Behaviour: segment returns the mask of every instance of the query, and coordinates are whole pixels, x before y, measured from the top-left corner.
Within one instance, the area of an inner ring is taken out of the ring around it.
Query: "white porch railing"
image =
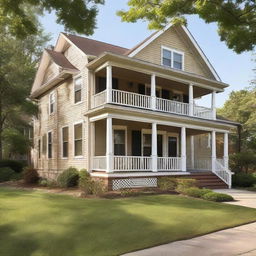
[[[190,158],[189,160],[187,157],[187,168],[190,169],[198,170],[211,171],[212,169],[212,162],[211,158],[195,158],[194,160],[194,164],[192,167],[192,163]]]
[[[156,101],[156,109],[163,112],[176,113],[176,114],[189,115],[189,104],[187,103],[180,102],[176,101],[159,98],[157,98]]]
[[[114,156],[113,159],[113,170],[116,171],[152,171],[152,159],[151,157],[131,156]]]
[[[208,119],[213,119],[213,112],[211,108],[208,108],[200,106],[194,105],[194,116],[201,118]]]
[[[106,171],[106,156],[94,156],[92,159],[92,166],[93,170],[100,171]]]
[[[233,173],[231,171],[224,167],[223,162],[224,164],[224,160],[222,159],[216,159],[215,164],[215,170],[212,171],[230,187],[228,188],[231,188],[232,182],[232,175]]]
[[[181,170],[181,158],[179,157],[158,157],[157,160],[157,166],[158,170],[163,171],[170,171],[170,170],[174,171]]]
[[[151,107],[151,97],[146,95],[143,95],[135,93],[125,91],[117,90],[112,90],[112,103],[114,103],[129,106],[137,107],[141,108],[150,109]]]
[[[93,98],[92,100],[93,106],[94,108],[104,104],[106,103],[106,90],[105,90],[101,92],[94,95],[93,94]]]

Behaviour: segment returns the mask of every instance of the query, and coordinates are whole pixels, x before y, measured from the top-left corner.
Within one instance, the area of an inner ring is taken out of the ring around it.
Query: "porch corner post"
[[[152,160],[152,170],[153,172],[157,172],[158,171],[157,168],[157,123],[153,122],[155,123],[152,123],[152,152],[151,156]]]
[[[156,108],[156,78],[155,74],[152,74],[151,77],[151,108],[155,110]]]
[[[191,154],[191,168],[194,169],[195,168],[194,159],[194,137],[192,134],[190,137]]]
[[[107,99],[107,103],[111,103],[112,101],[112,66],[108,65],[106,68],[106,91]]]
[[[213,120],[216,120],[216,91],[213,91],[212,94],[212,103],[211,101],[212,116]]]
[[[224,155],[223,153],[224,167],[227,169],[229,169],[229,160],[228,145],[229,147],[228,142],[228,132],[225,132],[224,135]]]
[[[194,103],[193,88],[193,84],[189,84],[189,116],[193,116],[194,115],[193,111],[194,113],[193,108],[194,110]]]
[[[184,127],[181,127],[181,170],[185,172],[186,170],[186,127],[182,126]]]
[[[212,171],[214,172],[216,168],[215,169],[216,155],[216,132],[214,131],[212,131],[212,137],[211,135],[212,139]]]
[[[113,138],[112,123],[112,119],[111,117],[107,117],[106,122],[106,172],[113,172]]]

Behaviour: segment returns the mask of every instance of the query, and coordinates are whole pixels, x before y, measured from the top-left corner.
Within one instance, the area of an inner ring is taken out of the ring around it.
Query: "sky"
[[[235,90],[239,90],[250,85],[250,80],[252,80],[254,76],[252,69],[255,68],[255,64],[252,60],[252,52],[237,54],[226,46],[224,42],[221,42],[217,32],[217,28],[216,24],[207,24],[196,16],[188,17],[188,28],[212,64],[219,75],[222,81],[230,85],[225,91],[225,92],[217,94],[216,101],[217,107],[221,107],[228,98],[231,91]],[[97,18],[97,28],[94,33],[90,38],[121,46],[128,48],[131,48],[155,31],[152,31],[147,28],[148,23],[144,21],[139,21],[135,23],[128,23],[122,22],[120,18],[116,14],[117,11],[123,9],[128,9],[127,4],[127,0],[106,0],[105,5],[99,7],[99,12]],[[46,32],[51,33],[52,39],[49,44],[55,45],[59,33],[64,31],[64,27],[56,23],[56,17],[54,13],[46,14],[41,19],[41,23],[42,23]],[[201,105],[209,106],[209,96],[204,96],[200,102]]]

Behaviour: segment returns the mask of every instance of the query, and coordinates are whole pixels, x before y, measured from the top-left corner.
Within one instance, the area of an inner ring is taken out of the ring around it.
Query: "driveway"
[[[256,221],[254,223],[232,228],[187,240],[184,240],[162,245],[147,249],[131,253],[125,254],[125,256],[200,256],[198,255],[209,256],[256,256]],[[256,193],[242,190],[230,189],[220,189],[215,191],[217,192],[230,194],[237,201],[228,203],[255,208],[256,208]]]

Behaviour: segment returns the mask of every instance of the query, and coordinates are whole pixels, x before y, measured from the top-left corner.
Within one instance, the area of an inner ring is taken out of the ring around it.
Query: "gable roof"
[[[195,48],[198,53],[206,64],[216,80],[218,81],[222,81],[221,80],[219,76],[207,57],[206,56],[198,44],[195,39],[187,28],[187,27],[183,26],[180,26],[185,33],[185,34],[191,42],[192,44]],[[160,36],[167,30],[173,26],[173,24],[169,24],[169,25],[164,28],[164,29],[157,31],[152,34],[147,38],[130,50],[126,53],[128,57],[133,57],[143,49],[157,38]]]
[[[104,52],[106,51],[118,54],[123,54],[129,50],[129,49],[122,47],[114,45],[99,41],[83,37],[75,35],[63,33],[69,40],[73,43],[81,50],[85,53],[89,55],[98,56]]]
[[[45,50],[49,55],[53,62],[57,64],[59,66],[65,69],[70,69],[77,70],[77,68],[71,64],[68,60],[62,53],[54,51],[49,49],[45,49]]]

